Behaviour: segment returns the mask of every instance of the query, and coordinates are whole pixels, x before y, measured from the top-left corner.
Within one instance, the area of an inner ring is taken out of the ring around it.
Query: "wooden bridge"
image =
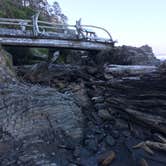
[[[72,49],[89,50],[101,50],[112,49],[114,42],[109,32],[105,29],[100,27],[89,25],[81,25],[81,20],[77,21],[76,20],[76,25],[58,24],[42,21],[38,21],[39,13],[35,14],[37,15],[32,16],[32,20],[14,19],[4,18],[0,18],[0,45],[15,46],[38,47],[68,48]],[[101,38],[96,35],[95,29],[101,30],[105,32],[108,36],[108,38]],[[94,30],[89,30],[89,28],[94,29]]]

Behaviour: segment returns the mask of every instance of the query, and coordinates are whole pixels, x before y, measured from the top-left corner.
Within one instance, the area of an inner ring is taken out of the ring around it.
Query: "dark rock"
[[[131,135],[131,134],[129,130],[124,130],[122,133],[123,136],[128,137]]]
[[[128,129],[128,125],[126,121],[121,119],[116,119],[116,128],[119,129],[124,129],[122,130],[127,129]]]
[[[87,66],[86,69],[88,73],[89,74],[93,75],[97,74],[98,70],[98,68],[96,67]]]
[[[105,120],[112,120],[113,119],[111,115],[108,111],[109,110],[104,109],[100,109],[99,111],[98,109],[98,113],[99,117],[100,117]]]
[[[144,46],[136,48],[138,47],[125,46],[119,47],[118,47],[115,52],[113,57],[112,58],[112,62],[115,64],[132,65],[157,65],[161,62],[158,60],[157,60],[153,53],[152,48],[147,45]]]
[[[104,109],[107,107],[105,103],[98,103],[94,105],[97,110]]]
[[[15,143],[18,142],[22,143],[22,146],[19,145],[12,148],[7,152],[10,160],[10,156],[16,155],[18,156],[11,160],[15,161],[18,157],[22,163],[29,162],[33,162],[32,166],[36,164],[41,165],[55,163],[59,165],[68,165],[68,156],[70,159],[71,154],[70,150],[65,150],[73,148],[76,144],[80,144],[82,137],[83,122],[81,110],[76,104],[72,95],[62,94],[51,88],[45,87],[22,85],[24,84],[3,84],[3,88],[0,90],[0,94],[7,92],[0,96],[1,116],[1,126],[3,126],[3,137],[6,139],[11,137]],[[53,160],[46,160],[56,151],[58,152],[55,157],[56,162],[53,162]],[[21,152],[17,154],[17,147]],[[59,151],[56,147],[60,147]],[[61,154],[60,149],[63,150]],[[1,164],[6,166],[7,164]]]
[[[111,133],[111,134],[115,139],[119,138],[120,134],[118,130],[113,130]]]
[[[93,139],[89,139],[85,140],[85,144],[88,149],[94,152],[96,152],[98,149],[98,143],[96,139],[95,138]]]
[[[77,100],[77,104],[78,104],[82,107],[88,107],[90,103],[89,98],[87,94],[87,91],[85,86],[83,82],[78,83],[80,84],[72,83],[67,87],[70,88],[70,91],[73,92],[75,100],[76,102]]]
[[[160,64],[160,60],[157,59],[154,54],[152,50],[152,48],[147,45],[145,45],[141,47],[136,47],[128,46],[122,45],[124,46],[115,47],[113,50],[109,51],[102,51],[99,53],[94,57],[93,58],[94,63],[95,63],[98,65],[102,65],[106,63],[112,64],[125,65],[158,65]]]
[[[116,143],[115,139],[110,135],[109,134],[106,138],[106,143],[110,146],[114,146]]]
[[[82,159],[89,158],[92,154],[89,150],[85,148],[81,148],[80,151],[80,156]]]
[[[98,142],[101,143],[105,137],[107,135],[104,133],[100,133],[102,134],[97,135]]]

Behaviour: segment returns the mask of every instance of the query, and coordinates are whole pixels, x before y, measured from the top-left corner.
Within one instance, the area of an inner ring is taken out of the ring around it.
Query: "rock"
[[[98,112],[99,117],[100,117],[105,120],[112,120],[112,116],[111,115],[108,111],[109,110],[104,109],[100,109]]]
[[[87,91],[85,86],[83,82],[78,83],[80,84],[72,83],[67,87],[71,89],[71,92],[73,92],[75,100],[76,100],[78,104],[82,107],[88,107],[90,103],[89,98],[87,95]]]
[[[97,110],[104,109],[106,108],[106,104],[104,103],[97,103],[94,105]]]
[[[120,134],[118,130],[113,130],[111,133],[111,134],[115,139],[119,138]]]
[[[93,75],[97,74],[98,70],[98,68],[93,66],[94,67],[88,66],[87,65],[86,69],[89,74]]]
[[[110,58],[112,58],[111,62],[115,64],[130,65],[158,65],[160,62],[154,55],[152,48],[147,45],[143,45],[145,46],[139,47],[123,46],[119,47],[118,46],[114,53],[114,55]]]
[[[18,84],[0,84],[1,88],[0,89],[0,126],[3,126],[3,135],[4,139],[12,138],[13,141],[16,145],[7,152],[8,154],[6,158],[10,161],[14,161],[19,157],[21,163],[33,163],[30,165],[36,165],[40,160],[40,165],[55,163],[50,160],[48,162],[47,158],[52,155],[53,152],[59,152],[54,155],[55,160],[59,160],[60,165],[64,165],[61,163],[66,163],[68,159],[71,155],[71,151],[65,150],[66,149],[71,148],[70,141],[74,146],[80,143],[82,139],[83,127],[83,118],[82,113],[80,107],[76,104],[74,99],[72,95],[59,93],[54,89],[46,87],[42,87],[30,85],[25,85],[20,83]],[[21,148],[19,154],[15,153],[17,148]],[[18,156],[13,159],[9,158],[15,154]],[[21,146],[16,143],[20,142]],[[60,149],[56,149],[59,145]]]
[[[107,135],[106,139],[106,143],[110,146],[114,146],[116,143],[115,139],[110,135]]]
[[[124,129],[122,130],[127,129],[128,129],[128,125],[126,121],[122,119],[116,119],[116,128],[120,129]]]
[[[86,141],[85,139],[85,144],[89,150],[94,151],[92,152],[96,152],[98,149],[98,144],[96,139],[87,139]]]
[[[155,56],[151,47],[147,45],[142,46],[140,47],[136,47],[128,46],[122,45],[124,46],[120,46],[116,47],[110,51],[101,51],[101,52],[97,54],[93,57],[92,58],[94,62],[95,63],[99,66],[101,66],[106,63],[109,64],[126,65],[158,65],[160,64],[160,60],[158,60]]]
[[[131,134],[129,130],[124,130],[122,133],[123,136],[128,137],[131,135]]]
[[[17,96],[17,100],[13,97],[13,102],[21,101],[14,105],[14,104],[9,107],[5,108],[9,115],[3,119],[2,123],[6,131],[11,132],[13,136],[20,138],[27,136],[28,132],[32,134],[48,128],[50,122],[54,127],[54,131],[57,128],[61,128],[69,136],[77,138],[81,137],[81,129],[78,125],[82,118],[80,108],[76,106],[72,99],[72,95],[71,97],[67,95],[58,93],[56,90],[49,88],[40,88],[36,86],[32,87],[24,86],[21,85],[17,86],[18,85],[12,86],[5,87],[2,91],[9,90],[9,92],[5,97],[11,98],[11,100],[5,102],[11,102],[12,100],[11,96]],[[11,107],[16,107],[16,111],[24,111],[20,116],[15,116],[10,108]],[[10,118],[11,119],[7,124],[5,118]],[[75,115],[73,111],[77,111]],[[36,100],[37,104],[33,102]],[[39,122],[42,120],[42,124]],[[1,111],[3,112],[3,108]],[[77,113],[78,117],[76,115]]]

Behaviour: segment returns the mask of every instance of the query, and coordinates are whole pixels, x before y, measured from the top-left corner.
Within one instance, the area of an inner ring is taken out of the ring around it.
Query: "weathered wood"
[[[32,20],[31,20],[0,18],[0,25],[2,25],[0,29],[0,44],[5,45],[28,46],[33,47],[31,46],[38,47],[52,47],[69,48],[87,50],[102,50],[111,49],[114,44],[114,42],[111,37],[107,30],[103,28],[92,26],[91,27],[99,29],[101,29],[107,33],[109,35],[110,39],[104,39],[97,37],[94,31],[88,31],[87,29],[83,28],[80,22],[81,20],[77,21],[75,25],[55,24],[43,21],[38,21],[39,16],[40,12],[36,13],[33,17],[32,15]],[[9,28],[4,28],[4,24],[7,27]]]
[[[34,39],[28,38],[24,38],[4,37],[0,37],[0,44],[3,45],[19,46],[36,47],[54,47],[75,49],[88,50],[105,50],[112,49],[112,45],[109,43],[97,43],[89,41],[82,41],[80,40],[76,41],[72,40],[68,40],[48,39],[44,39],[32,38]]]
[[[130,66],[124,65],[126,66],[122,65],[108,65],[107,67],[106,65],[105,71],[107,74],[111,74],[116,76],[117,75],[123,75],[127,74],[128,76],[131,75],[138,75],[142,74],[155,72],[157,69],[157,67],[155,66],[151,66],[135,65],[128,65]]]
[[[33,30],[33,32],[34,36],[38,36],[38,35],[40,32],[38,25],[38,19],[40,12],[38,12],[38,13],[32,16]]]
[[[124,109],[125,113],[126,112],[134,118],[139,121],[152,128],[156,129],[161,132],[165,134],[166,134],[165,121],[165,119],[164,118],[160,116],[152,115],[145,113],[140,112],[132,109]]]
[[[31,22],[31,20],[23,19],[15,19],[11,18],[13,19],[9,18],[0,18],[0,21],[11,22],[19,22],[24,21],[28,23],[29,22]]]

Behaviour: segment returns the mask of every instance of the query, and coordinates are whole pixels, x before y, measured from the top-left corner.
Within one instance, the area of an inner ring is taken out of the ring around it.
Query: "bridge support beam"
[[[71,49],[88,50],[109,50],[113,48],[113,45],[110,43],[96,42],[86,41],[68,40],[64,40],[58,39],[60,40],[54,39],[50,39],[28,38],[24,38],[6,37],[0,37],[0,44],[3,45],[23,46],[30,47],[41,47],[50,48],[48,47],[57,48],[66,48]]]

